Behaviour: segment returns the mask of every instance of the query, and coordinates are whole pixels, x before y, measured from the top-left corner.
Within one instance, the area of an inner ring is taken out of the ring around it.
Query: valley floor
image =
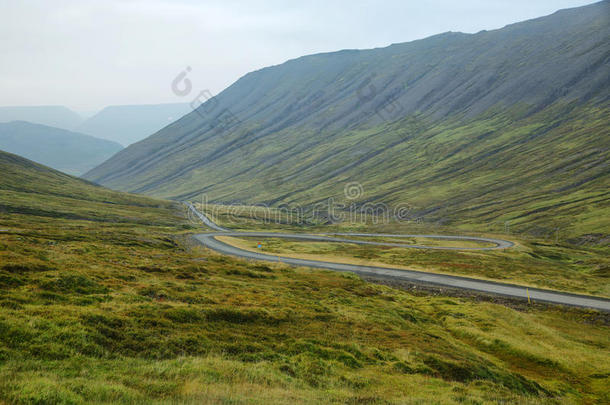
[[[493,303],[440,295],[424,295],[369,283],[349,274],[248,262],[214,254],[191,243],[188,235],[198,231],[186,221],[183,208],[162,202],[96,190],[76,197],[54,192],[19,190],[14,185],[0,193],[0,402],[13,403],[371,403],[597,403],[609,401],[610,352],[607,314],[586,310],[533,306],[517,310]]]
[[[326,243],[275,238],[235,238],[221,237],[220,239],[240,248],[267,254],[371,266],[399,268],[477,278],[538,288],[610,298],[610,246],[606,243],[577,244],[564,239],[535,238],[525,234],[501,234],[481,233],[478,229],[440,227],[428,224],[417,224],[410,221],[375,222],[375,217],[363,222],[348,222],[328,225],[312,222],[290,222],[295,218],[285,215],[285,211],[277,212],[259,207],[241,207],[195,204],[199,209],[207,212],[220,226],[241,231],[270,231],[317,234],[348,233],[418,234],[466,235],[510,240],[515,245],[509,249],[483,251],[455,250],[430,250],[395,247],[358,245],[343,243]],[[352,236],[348,238],[381,242],[395,242],[433,246],[488,247],[492,245],[476,242],[438,240],[427,238],[360,238]]]

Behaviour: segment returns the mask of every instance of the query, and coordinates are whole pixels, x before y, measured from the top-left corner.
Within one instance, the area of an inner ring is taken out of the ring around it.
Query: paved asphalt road
[[[335,242],[399,247],[430,248],[418,245],[353,240],[319,235],[293,234],[266,232],[241,232],[231,231],[215,224],[204,215],[200,213],[190,204],[186,203],[190,210],[208,226],[218,232],[197,234],[195,238],[205,246],[222,253],[249,259],[276,262],[280,261],[292,265],[327,269],[338,271],[352,272],[360,275],[392,279],[481,292],[526,300],[529,296],[532,300],[565,305],[592,308],[610,312],[610,300],[589,296],[564,293],[509,284],[499,283],[463,277],[409,270],[361,265],[345,264],[313,260],[299,259],[252,252],[235,247],[214,239],[219,236],[248,237],[271,237],[301,240]],[[468,237],[429,235],[354,234],[335,234],[340,236],[425,237],[456,240],[481,241],[492,243],[497,246],[471,249],[485,250],[509,248],[513,246],[512,242],[495,239]],[[465,250],[460,248],[450,248],[454,249]]]

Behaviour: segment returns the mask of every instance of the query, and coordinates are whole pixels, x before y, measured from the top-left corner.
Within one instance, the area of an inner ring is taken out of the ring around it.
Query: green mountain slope
[[[106,212],[116,212],[129,205],[135,212],[139,207],[158,208],[168,209],[173,206],[171,202],[153,199],[148,197],[113,191],[34,162],[17,155],[0,151],[0,188],[2,192],[0,202],[0,213],[4,214],[48,216],[58,218],[88,219],[96,221],[104,221]],[[147,220],[151,223],[155,222],[153,209]],[[135,220],[136,214],[133,212],[130,219]]]
[[[114,141],[126,146],[141,140],[180,118],[192,110],[188,103],[174,103],[170,104],[108,106],[78,126],[78,131],[98,137]]]
[[[0,123],[0,150],[14,153],[72,175],[78,175],[82,174],[106,160],[123,148],[117,143],[94,137],[57,128],[21,121],[6,123]]]
[[[330,197],[341,203],[380,203],[414,206],[413,216],[436,222],[492,227],[508,221],[518,229],[545,233],[561,227],[570,236],[607,231],[610,133],[608,128],[610,33],[610,2],[606,1],[589,6],[561,11],[553,15],[473,35],[449,33],[414,42],[365,51],[350,50],[304,57],[248,74],[199,109],[139,143],[130,146],[84,176],[112,188],[171,198],[192,198],[204,192],[211,201],[224,202],[313,205]],[[346,200],[343,187],[352,181],[362,185],[363,194],[356,200]]]

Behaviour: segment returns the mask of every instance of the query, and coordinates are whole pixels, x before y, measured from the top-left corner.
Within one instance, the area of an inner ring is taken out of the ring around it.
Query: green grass
[[[243,230],[269,230],[317,233],[366,232],[370,233],[464,235],[497,237],[513,241],[517,246],[506,250],[482,251],[423,250],[417,249],[368,246],[336,243],[303,242],[269,238],[247,238],[242,241],[234,239],[233,243],[256,251],[259,241],[264,252],[333,261],[342,260],[364,265],[384,265],[474,277],[575,293],[589,294],[610,297],[610,248],[596,243],[578,243],[560,239],[535,237],[519,234],[487,234],[471,229],[393,221],[389,223],[374,224],[372,219],[367,223],[342,223],[333,225],[290,223],[290,216],[272,212],[266,218],[260,208],[215,206],[209,205],[206,212],[214,214],[214,219],[223,226]],[[459,241],[451,242],[428,239],[402,239],[400,242],[450,246],[485,246]],[[354,238],[383,241],[389,238]],[[271,223],[261,219],[269,218]]]
[[[1,177],[0,248],[0,403],[228,403],[350,403],[354,404],[423,403],[607,403],[610,356],[607,317],[596,312],[534,305],[517,310],[492,303],[437,295],[422,295],[365,282],[354,275],[248,262],[218,255],[191,243],[187,235],[196,230],[186,222],[182,208],[163,202],[111,192],[66,176],[62,187],[49,184],[59,174],[0,155],[0,163],[28,178],[18,189]]]
[[[309,209],[331,197],[336,204],[361,206],[367,203],[383,203],[392,208],[409,205],[413,214],[431,225],[437,223],[489,232],[500,232],[508,222],[512,232],[538,237],[558,237],[563,240],[585,237],[603,243],[610,227],[610,180],[606,162],[610,160],[609,108],[607,103],[585,104],[559,102],[531,114],[523,114],[529,106],[519,105],[508,108],[493,108],[475,117],[454,116],[438,120],[422,114],[408,116],[397,122],[351,128],[314,131],[292,127],[275,131],[239,147],[245,136],[242,132],[205,137],[178,150],[171,159],[159,160],[132,176],[119,173],[106,184],[119,189],[136,190],[164,198],[199,199],[203,192],[211,202],[238,202],[248,205],[263,203],[278,207],[282,204]],[[363,193],[356,200],[348,200],[344,194],[345,185],[354,182],[361,184]],[[222,150],[222,156],[208,156]],[[256,134],[257,128],[247,128]]]

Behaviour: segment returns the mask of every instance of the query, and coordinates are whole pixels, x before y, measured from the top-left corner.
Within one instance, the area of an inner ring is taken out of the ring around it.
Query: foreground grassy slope
[[[428,222],[442,222],[459,226],[473,224],[484,230],[510,220],[515,231],[543,234],[562,229],[566,237],[608,233],[608,198],[610,146],[607,66],[610,5],[609,0],[475,35],[451,33],[374,50],[339,52],[308,56],[250,73],[192,113],[136,145],[132,145],[86,175],[88,179],[113,188],[175,199],[193,198],[205,192],[211,201],[311,206],[329,197],[341,203],[409,204],[414,207],[414,214]],[[359,182],[364,192],[358,201],[345,201],[344,185]]]
[[[367,283],[351,275],[246,262],[216,255],[189,244],[184,234],[193,230],[169,203],[108,191],[1,152],[0,162],[4,175],[0,182],[0,400],[12,403],[377,403],[431,402],[450,403],[591,403],[607,401],[610,357],[607,318],[596,312],[523,305],[517,310],[491,303],[408,292]]]
[[[170,210],[176,203],[112,191],[28,160],[16,155],[0,151],[0,170],[3,174],[0,180],[0,213],[6,216],[12,214],[33,214],[39,217],[77,219],[84,219],[100,222],[108,221],[115,222],[137,222],[145,224],[161,223],[174,226],[176,218]]]

